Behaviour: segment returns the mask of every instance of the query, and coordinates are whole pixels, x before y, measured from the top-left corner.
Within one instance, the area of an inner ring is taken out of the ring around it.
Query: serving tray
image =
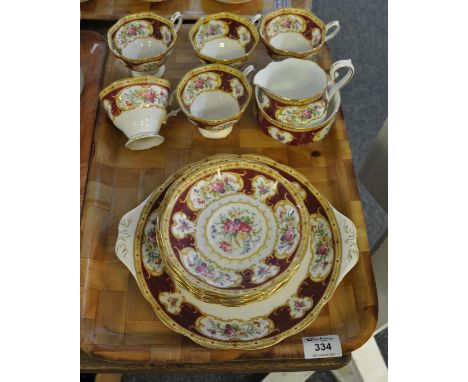
[[[151,11],[155,12],[162,16],[168,17],[177,11],[180,11],[185,20],[195,20],[202,16],[209,14],[226,11],[245,16],[252,16],[258,13],[266,14],[274,10],[278,7],[285,7],[287,6],[311,9],[312,5],[312,0],[252,0],[244,3],[236,4],[229,4],[214,0],[168,0],[159,2],[155,2],[139,0],[89,0],[80,4],[81,10],[81,18],[89,20],[116,20],[125,15],[132,13]]]
[[[377,299],[364,220],[343,117],[340,112],[329,135],[321,142],[299,146],[283,145],[263,133],[257,125],[251,104],[231,134],[223,140],[210,140],[203,138],[183,115],[170,119],[160,132],[166,139],[163,145],[141,152],[130,151],[124,148],[126,137],[114,127],[101,107],[98,112],[95,134],[95,143],[88,179],[81,228],[81,349],[87,354],[83,356],[82,369],[92,371],[147,370],[158,371],[288,370],[339,368],[348,362],[349,354],[338,359],[304,360],[301,336],[336,334],[340,336],[343,353],[351,352],[364,344],[374,331],[377,318]],[[114,249],[118,233],[117,228],[121,217],[139,204],[172,173],[183,165],[217,153],[253,153],[266,155],[277,161],[294,167],[307,177],[334,207],[353,221],[358,231],[359,262],[340,284],[330,301],[307,329],[272,347],[260,350],[212,350],[198,345],[169,329],[157,318],[139,290],[136,282],[127,269],[115,255]],[[199,64],[189,45],[187,34],[189,26],[183,25],[174,54],[168,59],[166,76],[174,89],[183,74]],[[110,54],[105,69],[104,85],[129,74]],[[248,63],[261,69],[270,61],[265,49],[260,43]],[[328,50],[325,49],[316,58],[325,69],[332,63]],[[134,361],[138,364],[115,364],[98,361],[91,357],[122,362]]]
[[[106,41],[104,37],[98,33],[91,31],[82,31],[80,35],[80,67],[84,77],[84,87],[80,97],[80,209],[82,208],[83,202],[93,137],[98,103],[98,94],[101,88],[104,72],[104,65],[108,50]]]

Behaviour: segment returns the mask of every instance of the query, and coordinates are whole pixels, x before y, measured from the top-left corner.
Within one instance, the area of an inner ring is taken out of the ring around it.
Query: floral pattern
[[[270,100],[268,96],[262,93],[260,93],[260,104],[259,102],[260,107],[264,110],[268,109],[270,106]]]
[[[220,288],[229,288],[237,285],[242,281],[240,275],[235,272],[227,271],[220,269],[213,264],[215,263],[203,259],[196,251],[191,248],[184,248],[181,252],[181,259],[185,268],[192,274],[210,285]]]
[[[128,23],[119,28],[116,33],[114,38],[114,42],[117,48],[121,50],[131,42],[137,39],[151,36],[153,33],[153,29],[151,23],[147,21],[141,20],[136,20]]]
[[[275,195],[277,191],[277,185],[275,181],[266,179],[263,175],[254,177],[252,181],[252,187],[254,191],[254,197],[259,200],[263,201]]]
[[[268,132],[271,137],[278,141],[282,143],[288,143],[293,141],[294,137],[293,135],[288,132],[284,131],[272,126],[271,126],[269,127],[268,128]]]
[[[138,107],[155,107],[166,108],[168,101],[168,90],[163,87],[155,85],[136,85],[126,87],[117,95],[116,100],[117,107],[121,110],[129,110]]]
[[[193,222],[182,212],[177,212],[172,216],[173,223],[171,227],[171,231],[174,236],[179,239],[182,239],[191,234],[195,231],[195,226]]]
[[[195,47],[200,50],[207,42],[220,37],[227,35],[229,31],[229,28],[226,23],[220,20],[210,20],[199,27],[195,35],[194,42],[195,40]]]
[[[310,273],[312,281],[321,281],[326,278],[332,268],[334,256],[333,241],[332,231],[329,224],[325,218],[317,213],[310,216],[311,232],[310,240],[311,246],[312,257],[310,269]]]
[[[281,15],[274,18],[268,23],[266,29],[266,33],[269,39],[273,38],[280,33],[289,32],[295,32],[302,33],[306,28],[306,24],[305,20],[301,17],[296,15],[290,14],[285,15]]]
[[[321,140],[328,134],[332,127],[334,121],[331,121],[331,122],[321,129],[318,133],[314,135],[313,140],[313,142],[317,142]]]
[[[236,78],[232,78],[229,82],[231,86],[231,94],[236,98],[238,98],[244,94],[244,87],[241,82],[241,81]]]
[[[165,59],[158,61],[154,61],[148,62],[141,64],[132,66],[132,70],[138,71],[141,72],[147,72],[157,70],[162,66],[163,62]]]
[[[323,116],[326,111],[326,106],[324,101],[320,101],[318,102],[310,103],[304,107],[292,106],[288,107],[280,108],[276,110],[275,115],[276,119],[281,122],[286,124],[301,125],[307,125]]]
[[[305,313],[311,309],[313,305],[313,302],[311,298],[307,297],[300,297],[294,296],[287,301],[290,309],[290,316],[293,318],[299,318],[303,317]]]
[[[251,282],[255,284],[259,284],[276,275],[279,271],[279,267],[278,267],[274,265],[268,265],[261,263],[263,264],[255,264],[252,268],[253,274],[251,278]]]
[[[283,258],[290,256],[296,248],[300,240],[300,235],[299,231],[300,219],[298,212],[293,205],[285,201],[281,201],[275,205],[275,214],[279,227],[279,236],[277,240],[276,249],[277,257]]]
[[[182,98],[184,103],[187,105],[191,105],[196,97],[201,93],[207,91],[214,90],[218,89],[221,85],[221,79],[219,75],[213,72],[205,72],[191,78],[186,84],[183,90]]]
[[[234,319],[227,321],[221,320],[211,316],[203,316],[197,320],[196,325],[197,330],[204,335],[218,340],[229,341],[248,341],[264,337],[270,332],[274,325],[271,320],[261,317],[247,321]]]
[[[220,250],[225,254],[230,254],[234,252],[238,255],[244,255],[249,254],[256,249],[262,238],[262,225],[258,220],[257,214],[259,213],[256,209],[245,206],[233,206],[225,213],[223,212],[216,216],[215,220],[210,227],[210,237],[217,245]]]
[[[160,254],[160,250],[156,240],[156,228],[157,220],[156,216],[157,212],[156,211],[151,214],[145,227],[143,236],[142,245],[143,264],[150,275],[154,276],[158,276],[162,274],[164,270],[164,263],[162,259]]]
[[[244,26],[240,26],[237,28],[237,32],[239,37],[239,41],[242,46],[244,46],[248,44],[251,40],[251,34],[249,30],[245,27]]]
[[[159,294],[159,300],[164,306],[166,311],[174,315],[177,315],[181,313],[181,305],[184,300],[182,294],[177,290],[174,292],[163,292]]]
[[[243,188],[243,182],[239,175],[227,172],[214,175],[210,178],[203,179],[194,185],[189,192],[189,197],[187,201],[188,206],[194,211],[196,211],[202,208],[210,202],[228,194],[233,194]]]

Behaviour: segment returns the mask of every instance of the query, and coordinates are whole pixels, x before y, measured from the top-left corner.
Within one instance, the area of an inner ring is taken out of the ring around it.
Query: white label
[[[342,353],[341,344],[338,335],[325,335],[327,336],[302,337],[302,339],[304,350],[304,357],[307,359],[318,358],[337,357],[341,357]]]

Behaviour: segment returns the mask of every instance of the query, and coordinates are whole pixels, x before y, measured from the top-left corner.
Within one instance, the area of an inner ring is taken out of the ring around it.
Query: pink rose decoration
[[[146,93],[146,97],[150,102],[154,102],[155,98],[155,94],[154,91],[150,90],[149,89]]]
[[[215,192],[220,192],[224,191],[224,184],[221,182],[218,182],[214,183],[212,187]]]
[[[285,233],[284,236],[284,240],[287,241],[291,241],[293,238],[294,234],[292,229],[288,229]]]
[[[207,266],[207,265],[203,263],[204,264],[199,265],[195,268],[196,272],[200,274],[205,275],[208,273]]]
[[[219,246],[220,246],[220,247],[223,251],[227,252],[231,251],[232,247],[228,242],[224,241],[222,242],[221,242]]]
[[[301,117],[302,116],[308,119],[311,118],[312,114],[310,110],[306,109],[307,110],[303,110],[301,113]]]
[[[289,28],[291,24],[291,21],[287,19],[285,20],[283,20],[281,24],[283,26]]]
[[[250,233],[252,229],[251,226],[246,223],[242,222],[240,225],[240,231],[241,231],[245,233]]]
[[[319,254],[323,256],[327,254],[328,250],[328,246],[326,244],[322,244],[319,248]]]
[[[194,86],[197,88],[203,88],[203,80],[199,78],[195,81]]]
[[[231,220],[227,220],[224,225],[224,231],[227,232],[233,232],[234,230],[234,224]]]
[[[224,330],[224,334],[225,334],[230,337],[235,335],[236,331],[234,327],[232,325],[228,324],[227,323]]]
[[[133,25],[131,25],[128,29],[128,34],[133,35],[135,35],[137,30],[135,26]]]

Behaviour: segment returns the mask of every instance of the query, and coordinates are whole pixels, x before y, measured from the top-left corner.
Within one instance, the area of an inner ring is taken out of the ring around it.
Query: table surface
[[[126,137],[115,128],[100,106],[97,116],[92,154],[81,224],[81,348],[83,352],[81,367],[83,371],[135,372],[140,371],[160,372],[263,371],[336,369],[344,366],[349,360],[349,354],[333,359],[304,360],[301,336],[339,334],[344,354],[361,347],[373,333],[377,319],[377,299],[365,225],[344,119],[340,111],[330,133],[323,141],[300,146],[285,145],[264,134],[256,124],[253,102],[229,136],[221,140],[210,140],[202,137],[183,115],[171,118],[160,132],[167,139],[161,146],[144,151],[134,152],[124,148]],[[114,248],[117,236],[117,226],[122,215],[136,206],[171,173],[186,164],[218,153],[255,153],[265,155],[297,169],[308,178],[333,206],[351,219],[357,227],[360,260],[338,287],[332,298],[312,324],[302,332],[266,349],[252,351],[207,349],[172,331],[159,321],[141,293],[133,277],[115,255]],[[183,24],[175,51],[168,60],[166,76],[174,89],[183,74],[190,69],[200,65],[187,40],[188,26]],[[130,74],[110,53],[105,69],[104,85]],[[261,42],[246,64],[254,64],[258,70],[270,61]],[[320,65],[328,69],[332,60],[326,46],[316,58]]]
[[[288,6],[311,9],[312,5],[312,0],[252,0],[248,2],[240,4],[227,4],[214,0],[168,0],[160,2],[150,2],[142,0],[89,0],[80,4],[81,10],[81,18],[89,20],[116,20],[130,13],[134,13],[150,11],[155,12],[162,16],[167,17],[173,15],[176,11],[180,11],[185,20],[194,20],[203,15],[226,11],[249,17],[259,13],[265,14],[274,10],[278,7]]]

